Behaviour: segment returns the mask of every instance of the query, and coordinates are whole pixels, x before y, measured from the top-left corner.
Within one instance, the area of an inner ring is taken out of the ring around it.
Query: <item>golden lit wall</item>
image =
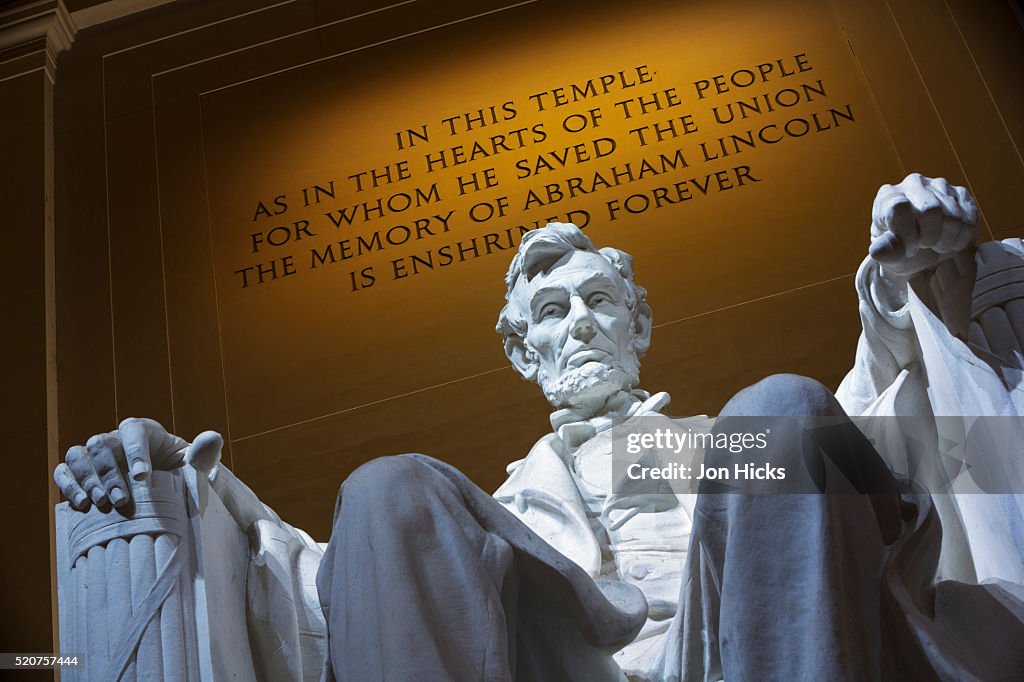
[[[1020,28],[1006,4],[961,0],[598,2],[539,0],[515,3],[281,3],[217,18],[215,8],[187,6],[81,37],[67,60],[58,92],[58,341],[60,424],[64,448],[131,415],[152,416],[186,438],[210,427],[226,434],[228,465],[287,520],[326,540],[337,485],[360,463],[378,455],[419,450],[453,463],[489,490],[549,427],[542,395],[509,370],[493,327],[504,296],[502,277],[523,230],[553,219],[578,221],[599,246],[613,245],[632,253],[655,314],[653,348],[644,364],[644,387],[671,392],[675,414],[713,413],[737,390],[771,372],[798,372],[836,386],[851,363],[859,326],[852,276],[867,251],[871,201],[878,186],[916,170],[969,186],[981,202],[984,239],[1022,232],[1024,100],[1014,77],[1021,65]]]

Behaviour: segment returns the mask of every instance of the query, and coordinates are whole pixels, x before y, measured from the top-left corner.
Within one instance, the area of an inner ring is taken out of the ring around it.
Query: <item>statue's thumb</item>
[[[215,431],[204,431],[195,438],[188,450],[185,461],[204,475],[208,475],[220,461],[223,444],[223,437]]]
[[[869,250],[869,255],[874,259],[883,265],[896,263],[906,257],[906,250],[902,241],[895,235],[891,232],[885,232],[871,243]]]

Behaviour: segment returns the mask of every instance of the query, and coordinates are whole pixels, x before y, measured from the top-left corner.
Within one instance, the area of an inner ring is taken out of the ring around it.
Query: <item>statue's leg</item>
[[[786,469],[785,490],[829,492],[792,494],[718,494],[709,481],[701,488],[693,526],[717,592],[717,651],[725,679],[870,680],[883,678],[887,665],[880,604],[880,575],[888,546],[900,532],[900,503],[894,479],[875,450],[843,412],[831,393],[819,383],[796,375],[776,375],[738,393],[723,409],[716,431],[769,427],[768,447],[756,456],[761,462]],[[708,452],[707,465],[733,467],[738,456],[722,450]],[[770,416],[772,420],[727,419]]]
[[[316,583],[328,625],[330,666],[338,682],[377,680],[471,681],[546,680],[606,682],[621,679],[610,653],[634,636],[644,621],[644,613],[623,613],[610,603],[586,573],[543,541],[493,499],[451,466],[417,454],[375,459],[355,471],[340,489],[333,531]]]
[[[515,621],[516,588],[515,573],[509,570],[513,554],[507,544],[482,529],[471,517],[455,488],[433,470],[411,457],[390,457],[374,460],[356,470],[341,487],[333,532],[317,580],[328,623],[332,669],[338,680],[512,680],[509,652],[515,633],[509,625]]]

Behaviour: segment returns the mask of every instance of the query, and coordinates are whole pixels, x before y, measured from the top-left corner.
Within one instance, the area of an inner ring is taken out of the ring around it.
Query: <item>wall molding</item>
[[[70,48],[78,31],[95,27],[161,6],[169,4],[176,0],[111,0],[73,12],[69,11],[63,0],[27,0],[0,10],[0,65],[4,65],[3,78],[10,78],[43,69],[51,82],[55,81],[58,56]]]
[[[70,47],[75,37],[76,29],[71,16],[62,0],[37,0],[33,2],[19,3],[0,12],[0,63],[7,63],[17,59],[24,64],[24,74],[44,67],[47,76],[52,83],[55,79],[58,55]],[[23,58],[31,55],[39,55],[42,61]]]
[[[111,0],[73,12],[71,17],[77,30],[82,30],[107,23],[130,15],[146,11],[175,1],[177,0]]]

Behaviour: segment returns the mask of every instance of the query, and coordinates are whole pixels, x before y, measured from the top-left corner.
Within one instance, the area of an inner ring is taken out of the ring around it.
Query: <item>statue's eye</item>
[[[598,305],[612,301],[609,295],[603,292],[596,292],[587,297],[587,303],[588,307],[592,308]]]
[[[561,316],[562,309],[557,303],[548,303],[541,307],[538,313],[537,318],[541,320],[548,318]]]

